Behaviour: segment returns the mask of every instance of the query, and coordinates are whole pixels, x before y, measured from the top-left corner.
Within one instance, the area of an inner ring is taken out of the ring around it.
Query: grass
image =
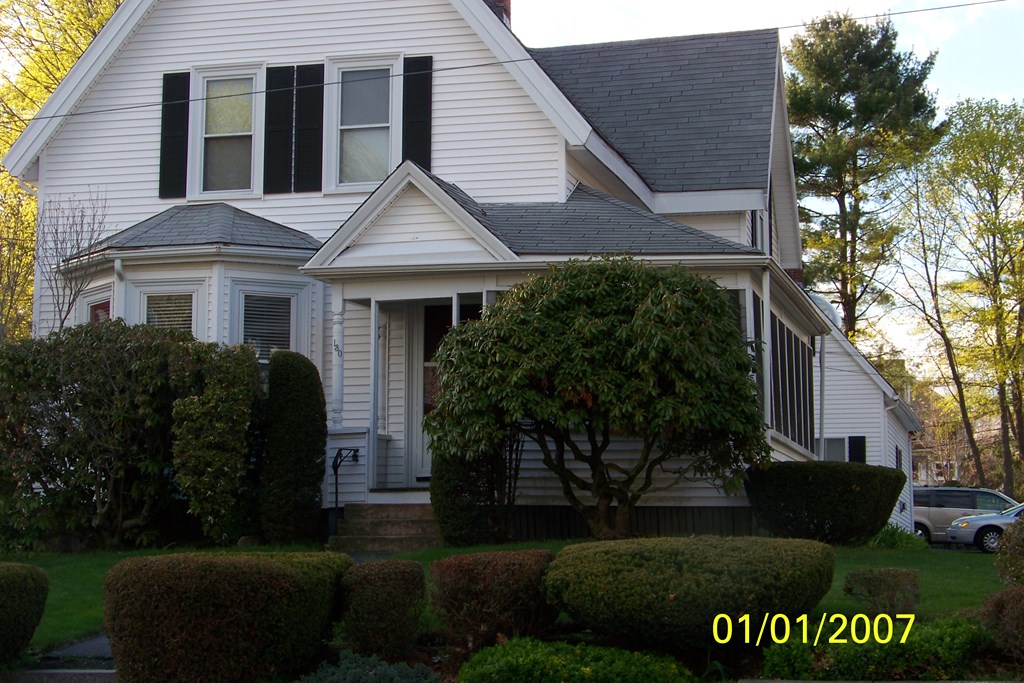
[[[861,605],[843,595],[842,586],[849,571],[858,568],[902,567],[920,570],[921,603],[917,613],[919,619],[929,619],[981,605],[987,596],[1001,588],[993,564],[993,556],[972,551],[922,550],[887,550],[872,548],[837,548],[836,553],[837,562],[833,586],[815,612],[855,614],[863,610]],[[102,580],[107,570],[123,558],[181,551],[159,550],[127,552],[100,552],[77,554],[32,553],[0,555],[0,561],[22,562],[43,568],[50,578],[50,591],[44,616],[32,642],[32,649],[46,651],[94,635],[102,630]],[[477,546],[470,548],[433,548],[425,551],[399,554],[393,557],[420,561],[427,570],[431,561],[456,554],[518,548],[544,548],[556,552],[566,545],[567,541],[549,541],[500,546]],[[244,551],[311,550],[310,546],[281,548],[245,548]]]

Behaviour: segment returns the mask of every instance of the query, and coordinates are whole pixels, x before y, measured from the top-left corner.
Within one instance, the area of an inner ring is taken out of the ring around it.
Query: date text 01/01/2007
[[[882,644],[888,643],[898,636],[901,644],[906,642],[915,619],[914,614],[879,615],[872,617],[865,614],[857,614],[851,617],[841,614],[830,614],[824,613],[815,625],[806,614],[796,617],[792,625],[786,614],[764,614],[759,626],[747,613],[735,619],[736,628],[734,633],[733,617],[724,613],[717,615],[713,623],[713,637],[718,644],[726,644],[738,640],[745,644],[759,647],[770,642],[778,644],[788,641],[792,635],[816,646],[824,637],[827,642],[842,644],[850,642],[864,644],[872,640]],[[900,635],[896,628],[901,621],[906,623],[906,627]],[[823,632],[826,622],[835,628],[829,633]]]

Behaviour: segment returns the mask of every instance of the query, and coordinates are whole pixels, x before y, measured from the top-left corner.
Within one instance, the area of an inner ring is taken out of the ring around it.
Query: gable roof
[[[775,29],[594,44],[529,50],[532,56],[603,137],[633,166],[652,190],[670,192],[768,188],[773,111],[779,54],[778,33]]]
[[[137,249],[160,247],[220,244],[261,247],[272,249],[295,249],[314,251],[320,247],[320,241],[305,233],[265,219],[223,203],[212,203],[183,206],[175,206],[130,227],[100,242],[90,251],[94,253],[106,249]]]

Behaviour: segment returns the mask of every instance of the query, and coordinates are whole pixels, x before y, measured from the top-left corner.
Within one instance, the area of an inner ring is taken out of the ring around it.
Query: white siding
[[[120,230],[183,200],[161,201],[157,196],[161,88],[163,73],[187,70],[196,64],[219,65],[259,62],[276,65],[322,62],[328,56],[399,54],[434,56],[433,172],[456,183],[479,201],[555,201],[564,191],[560,136],[552,125],[450,5],[443,0],[229,0],[213,3],[202,0],[162,0],[107,71],[100,77],[75,116],[71,117],[45,151],[43,184],[47,193],[84,195],[92,189],[107,195],[109,231]],[[366,197],[366,193],[308,193],[233,200],[235,206],[326,239]]]
[[[882,463],[892,467],[896,467],[896,447],[902,452],[902,470],[907,477],[907,481],[890,518],[890,522],[910,532],[913,528],[913,516],[912,493],[913,478],[912,473],[912,445],[909,434],[891,410],[887,414],[888,446],[886,460]]]
[[[866,436],[867,463],[880,464],[884,437],[883,397],[880,388],[863,370],[839,340],[829,336],[825,344],[825,379],[824,437],[829,438],[846,438],[850,436]],[[820,382],[817,376],[814,383],[816,412],[820,405]],[[815,415],[815,435],[820,436],[818,431],[819,415]],[[815,357],[815,372],[819,367],[820,358]]]
[[[370,369],[371,319],[369,307],[348,301],[346,305],[344,328],[344,375],[343,422],[346,427],[367,427],[370,417],[369,403]]]
[[[749,245],[749,212],[738,212],[734,213],[712,214],[687,214],[668,216],[678,222],[728,240],[742,244]]]

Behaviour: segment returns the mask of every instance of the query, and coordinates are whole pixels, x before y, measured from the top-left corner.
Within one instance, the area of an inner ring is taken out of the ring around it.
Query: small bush
[[[439,677],[428,668],[420,664],[413,666],[399,663],[390,664],[375,656],[364,656],[349,652],[342,652],[338,665],[323,664],[316,672],[300,678],[296,683],[424,683],[439,681]]]
[[[711,626],[716,615],[724,613],[737,618],[743,614],[802,614],[812,609],[830,589],[835,559],[832,549],[824,544],[803,540],[707,537],[641,539],[579,544],[565,547],[551,564],[544,579],[548,599],[583,626],[632,646],[684,649],[713,645]]]
[[[1024,661],[1024,586],[1018,585],[989,595],[982,612],[983,623],[987,626],[994,636],[997,646],[1007,654],[1020,661]]]
[[[1000,539],[999,548],[995,555],[994,562],[996,569],[1002,583],[1009,585],[1015,585],[1024,583],[1024,526],[1019,521],[1012,524],[1005,530]]]
[[[924,624],[914,623],[905,643],[900,643],[906,626],[904,620],[898,622],[888,643],[879,643],[872,633],[865,643],[853,642],[849,624],[842,633],[835,632],[835,638],[845,638],[844,643],[828,643],[828,633],[824,634],[818,647],[805,643],[801,636],[766,650],[762,678],[801,680],[946,680],[964,677],[978,655],[992,646],[991,636],[977,623],[958,616]]]
[[[776,536],[812,539],[831,544],[849,545],[867,542],[884,528],[906,482],[906,475],[899,470],[856,463],[814,462],[776,462],[762,468],[751,469],[745,484],[750,503],[759,524]]]
[[[869,542],[870,546],[884,549],[903,550],[928,550],[930,547],[927,541],[913,533],[893,524],[889,523]]]
[[[843,589],[845,594],[865,604],[867,612],[872,615],[884,614],[912,613],[916,608],[920,600],[919,571],[915,569],[890,568],[878,569],[854,569],[847,575]]]
[[[30,565],[10,563],[0,563],[0,664],[11,662],[21,654],[30,642],[43,614],[49,587],[47,575],[42,569]]]
[[[440,614],[452,642],[471,651],[494,643],[499,633],[508,636],[541,634],[553,624],[558,613],[545,601],[541,578],[554,556],[547,549],[479,553],[454,556],[435,561],[430,566],[433,585],[431,600],[436,611]]]
[[[345,608],[339,634],[343,645],[361,654],[376,655],[388,661],[397,661],[408,656],[414,644],[424,606],[425,588],[424,572],[421,563],[409,560],[384,560],[355,566],[347,572],[343,580]]]
[[[502,645],[485,649],[472,656],[460,670],[458,679],[460,683],[486,683],[498,681],[502,683],[530,683],[552,681],[567,683],[619,683],[627,681],[650,683],[683,683],[697,680],[683,665],[672,657],[612,648],[551,642],[542,642],[527,638],[512,640]]]
[[[488,502],[492,497],[485,478],[480,473],[482,458],[471,460],[461,457],[442,456],[433,458],[431,465],[430,494],[432,508],[445,543],[457,547],[491,543],[496,541],[494,531],[491,526]]]
[[[322,383],[315,365],[303,355],[292,351],[275,351],[270,357],[265,425],[266,447],[261,476],[261,510],[263,533],[267,540],[278,543],[313,539],[316,534],[321,505],[321,486],[325,470],[325,453],[327,434],[325,399]]]
[[[346,556],[338,553],[220,554],[186,554],[131,558],[112,566],[104,580],[105,626],[121,683],[214,681],[242,683],[307,672],[323,648],[332,618],[337,615],[340,579],[353,562]]]

